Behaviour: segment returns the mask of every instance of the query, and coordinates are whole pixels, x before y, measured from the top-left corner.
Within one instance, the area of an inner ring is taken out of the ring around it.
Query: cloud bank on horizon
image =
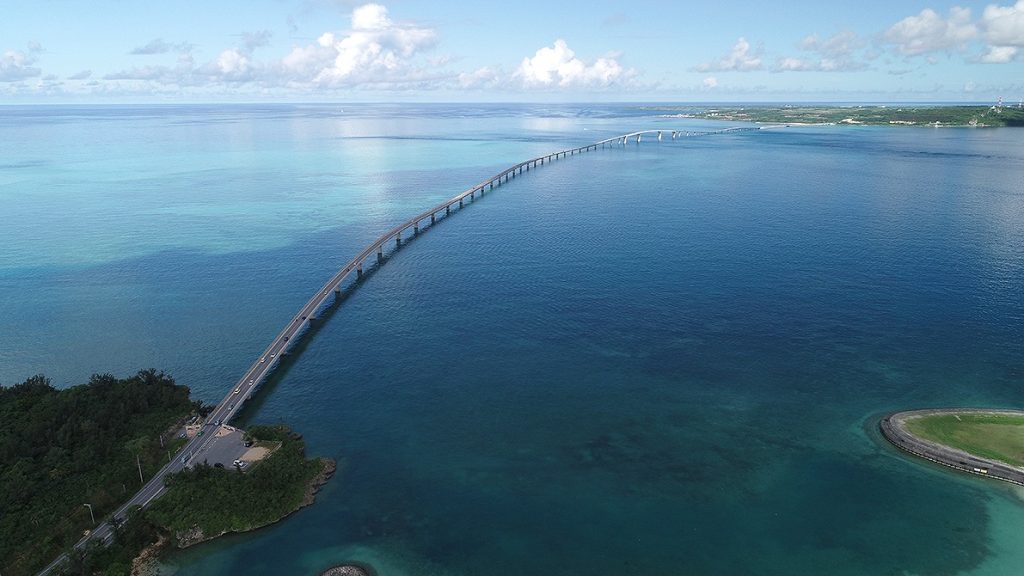
[[[395,17],[386,5],[370,3],[352,7],[345,19],[329,0],[295,0],[295,14],[267,13],[264,27],[238,32],[233,17],[215,21],[216,30],[197,30],[196,37],[184,37],[185,28],[154,23],[137,31],[150,34],[144,41],[123,45],[112,54],[98,47],[70,54],[57,31],[47,35],[47,16],[24,9],[12,17],[27,20],[22,46],[0,46],[0,99],[29,100],[128,98],[213,99],[264,98],[307,99],[390,95],[395,97],[528,98],[597,97],[607,99],[686,99],[728,96],[741,99],[814,96],[918,95],[924,99],[971,99],[999,91],[1014,99],[1024,93],[1024,0],[1007,5],[924,7],[910,11],[894,5],[874,19],[858,15],[825,24],[793,21],[783,27],[767,25],[757,13],[732,11],[721,17],[728,25],[718,25],[706,15],[688,19],[680,34],[659,34],[661,18],[640,6],[633,15],[611,10],[592,25],[562,21],[563,32],[521,28],[521,21],[498,20],[496,25],[465,8],[441,16]],[[321,17],[326,10],[340,25],[326,27]],[[106,34],[103,47],[116,46],[117,34]],[[261,23],[261,13],[250,11],[244,21]],[[116,28],[118,18],[101,14],[100,20]],[[729,39],[715,28],[743,31]],[[903,87],[892,91],[894,77]]]

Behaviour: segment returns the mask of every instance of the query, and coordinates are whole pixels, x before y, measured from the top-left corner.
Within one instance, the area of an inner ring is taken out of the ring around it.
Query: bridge
[[[737,127],[711,131],[675,130],[644,130],[621,135],[578,147],[555,152],[518,163],[452,197],[447,200],[400,223],[378,237],[348,262],[321,287],[289,321],[207,417],[202,427],[202,433],[191,438],[179,452],[130,499],[114,512],[113,518],[122,520],[133,506],[144,507],[165,492],[164,478],[198,462],[203,454],[216,439],[215,429],[233,418],[289,351],[317,318],[317,314],[342,293],[343,284],[354,274],[358,280],[368,268],[367,263],[381,265],[385,260],[385,252],[401,247],[404,238],[415,237],[432,225],[492,190],[522,174],[556,161],[587,152],[640,142],[646,138],[661,141],[667,137],[671,140],[735,132],[756,131],[759,127]],[[112,540],[115,529],[111,522],[105,520],[73,546],[80,551],[93,539],[107,545]],[[40,576],[46,575],[66,559],[63,554],[41,571]]]

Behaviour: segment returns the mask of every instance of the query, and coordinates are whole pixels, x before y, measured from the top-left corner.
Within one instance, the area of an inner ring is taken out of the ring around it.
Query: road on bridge
[[[340,293],[342,282],[353,272],[361,276],[364,262],[376,253],[380,262],[384,247],[391,240],[401,246],[402,233],[412,228],[414,236],[420,232],[420,223],[429,220],[432,225],[438,214],[448,215],[454,207],[462,208],[464,201],[484,194],[485,189],[493,189],[519,174],[550,162],[602,148],[628,144],[631,138],[638,145],[644,135],[654,135],[659,142],[665,134],[671,134],[671,139],[756,130],[760,128],[729,128],[709,132],[673,130],[644,130],[618,136],[575,148],[567,149],[521,162],[394,227],[380,236],[343,267],[314,294],[271,343],[209,415],[201,429],[202,434],[197,434],[129,500],[115,511],[111,517],[121,520],[135,506],[144,507],[166,491],[164,481],[166,477],[198,462],[212,443],[217,441],[215,431],[220,424],[229,422],[267,376],[315,318],[315,314],[332,298],[332,293]],[[104,521],[74,545],[74,549],[82,549],[93,539],[108,545],[113,536],[114,528],[110,521]],[[61,555],[40,572],[40,576],[48,574],[66,559],[66,555]]]

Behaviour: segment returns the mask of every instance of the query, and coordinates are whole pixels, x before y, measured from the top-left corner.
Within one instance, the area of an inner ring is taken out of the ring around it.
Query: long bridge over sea
[[[536,157],[516,164],[448,199],[402,222],[380,235],[349,261],[322,286],[289,321],[207,417],[202,429],[204,433],[193,436],[179,452],[128,501],[116,510],[112,517],[121,521],[133,506],[144,507],[165,492],[164,478],[192,465],[216,439],[215,429],[230,421],[274,370],[286,354],[301,340],[302,336],[318,318],[318,314],[341,294],[346,281],[353,275],[360,280],[371,265],[383,265],[387,253],[402,246],[403,239],[417,236],[433,225],[493,190],[523,174],[551,163],[588,152],[650,141],[656,142],[736,132],[757,131],[761,127],[736,127],[712,131],[654,129],[633,132]],[[74,546],[80,550],[91,540],[97,540],[105,544],[111,541],[114,531],[111,521],[104,521]],[[41,571],[40,576],[48,574],[66,558],[62,555]]]

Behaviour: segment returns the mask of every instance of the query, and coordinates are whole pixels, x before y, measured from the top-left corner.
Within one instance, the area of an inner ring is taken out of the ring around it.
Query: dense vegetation
[[[61,390],[54,389],[46,378],[39,375],[13,387],[0,387],[0,573],[9,576],[34,573],[81,537],[92,524],[86,503],[90,504],[98,522],[140,487],[137,457],[147,478],[166,462],[168,448],[161,447],[161,434],[199,407],[189,400],[189,390],[162,373],[147,370],[122,380],[107,374],[93,376],[87,384]]]
[[[63,566],[63,574],[74,576],[130,576],[133,561],[144,548],[157,542],[161,532],[159,528],[151,523],[136,508],[129,513],[124,523],[115,526],[114,539],[106,548],[95,541],[91,541],[85,550],[73,550],[69,553],[67,562]]]
[[[249,436],[261,441],[278,441],[282,444],[275,452],[246,472],[201,465],[168,477],[166,484],[169,488],[167,494],[153,503],[146,513],[148,519],[176,534],[186,533],[198,527],[207,538],[225,532],[249,530],[275,522],[300,507],[310,481],[322,471],[326,463],[318,459],[307,460],[304,455],[304,443],[299,435],[282,426],[274,427],[254,427],[248,431]]]
[[[187,545],[228,532],[252,530],[279,520],[297,509],[304,503],[312,479],[334,463],[322,460],[305,460],[302,438],[281,425],[277,427],[255,427],[249,435],[262,444],[271,442],[280,446],[277,450],[246,472],[203,465],[168,477],[166,481],[169,491],[144,511],[133,510],[125,522],[115,528],[115,541],[105,548],[94,542],[85,551],[73,551],[63,568],[63,574],[71,576],[129,576],[134,558],[146,547],[157,542],[161,535],[167,536],[165,543],[185,535],[187,542],[173,542]]]
[[[882,125],[932,125],[937,124],[951,126],[986,126],[990,127],[1013,126],[1024,126],[1024,109],[1014,106],[917,106],[893,105],[886,106],[727,106],[696,110],[692,107],[687,108],[664,106],[644,108],[669,113],[678,113],[685,117],[770,123],[840,123]]]
[[[1024,466],[1024,415],[993,413],[964,412],[957,414],[934,414],[907,420],[907,429],[917,437],[958,449],[980,457],[996,460],[1015,466]]]

